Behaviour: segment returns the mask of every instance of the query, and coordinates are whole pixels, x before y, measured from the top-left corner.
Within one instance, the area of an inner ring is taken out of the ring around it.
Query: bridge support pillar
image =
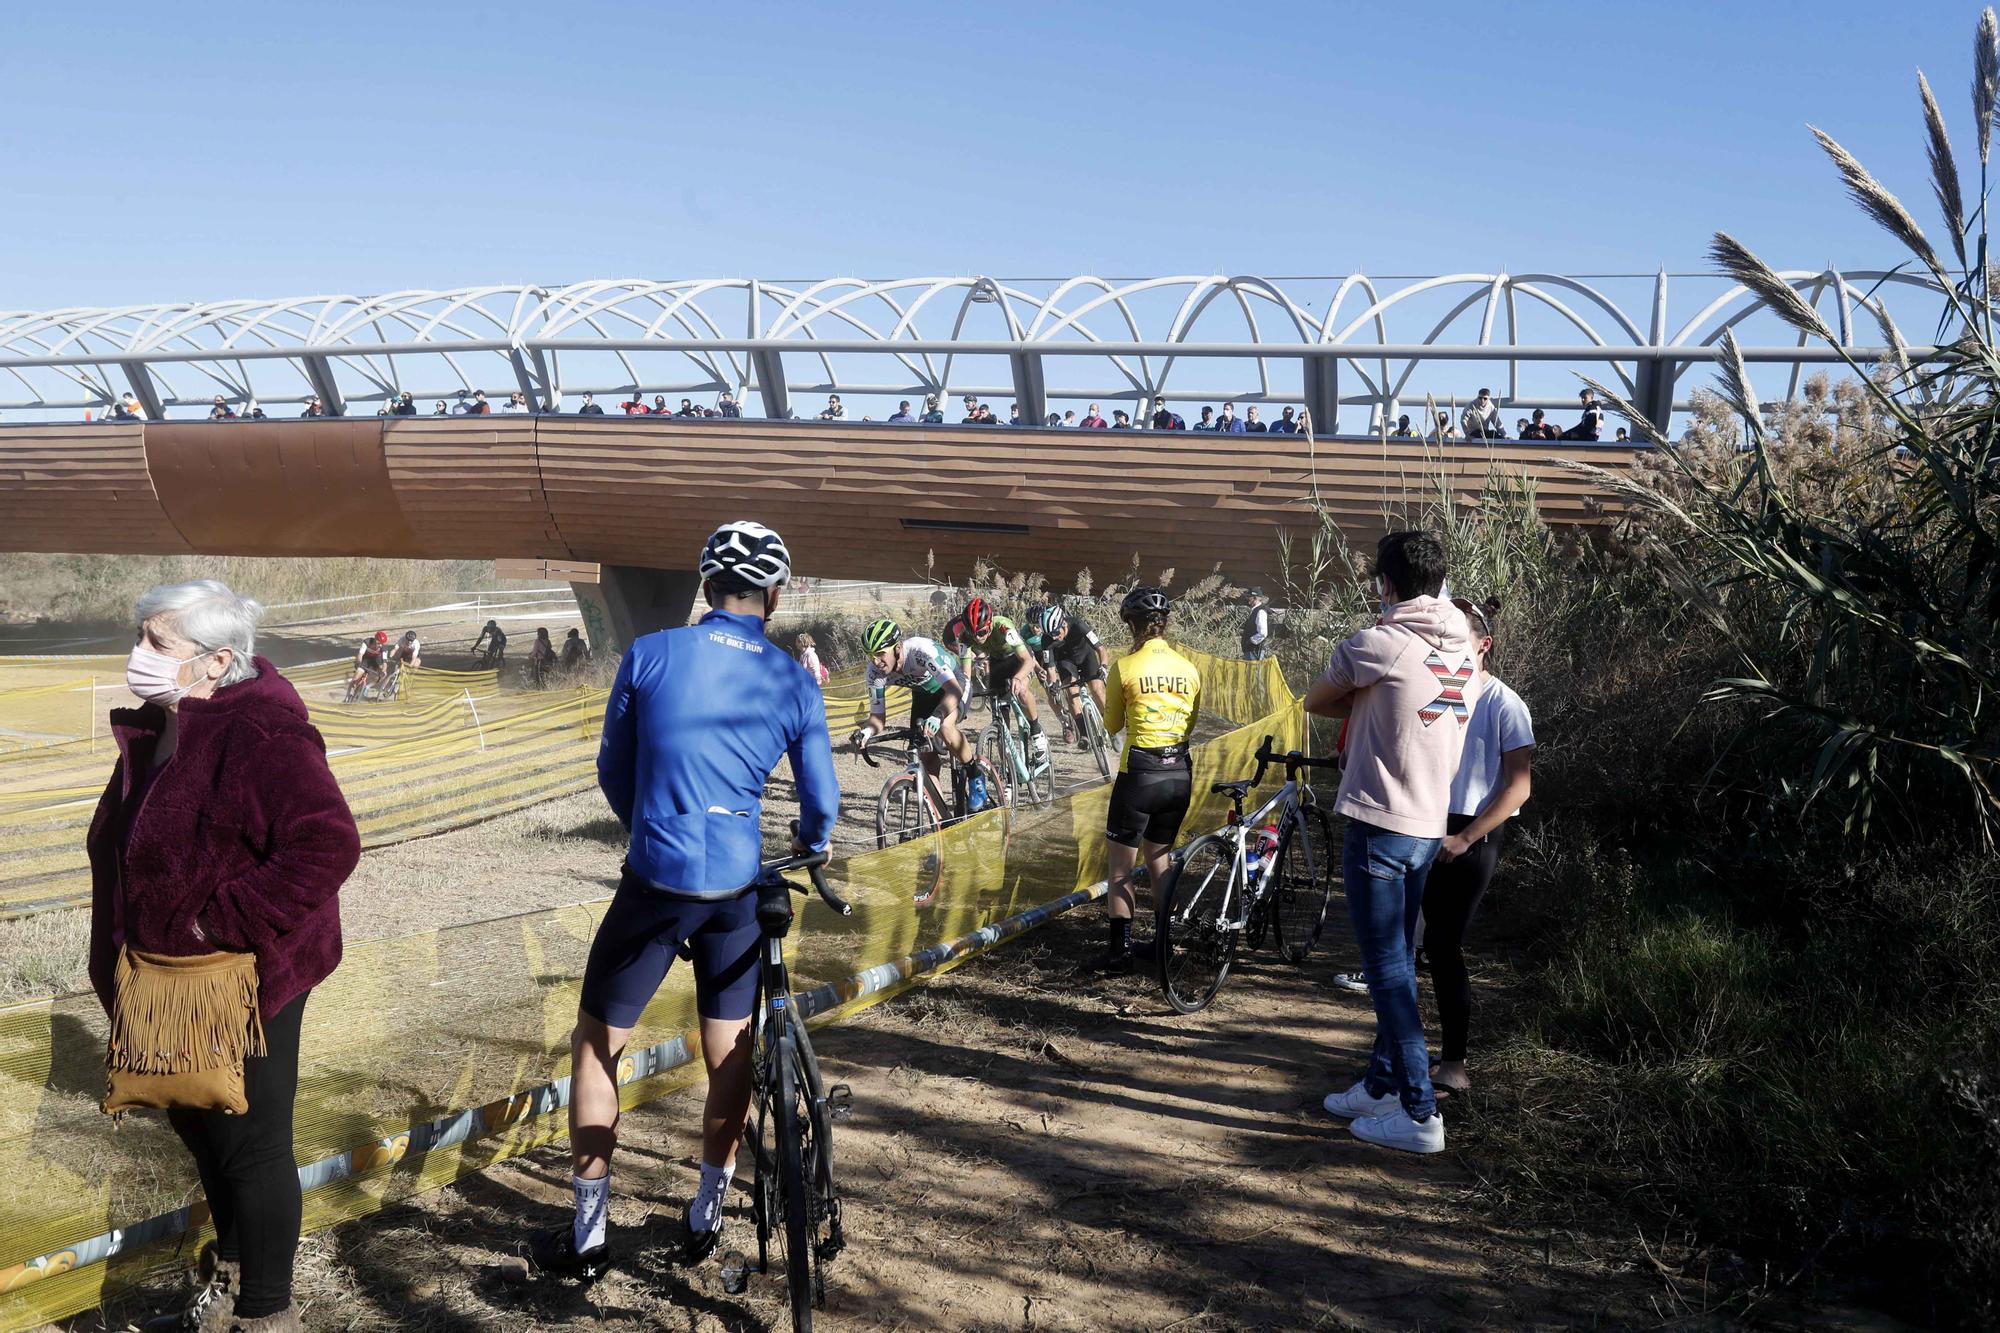
[[[603,660],[621,653],[639,637],[653,631],[686,625],[700,592],[701,581],[697,572],[603,565],[596,584],[571,584],[593,653]]]
[[[1673,362],[1661,360],[1646,360],[1638,364],[1635,379],[1634,405],[1649,419],[1662,436],[1667,436],[1670,424],[1678,366]]]
[[[1029,354],[1011,354],[1009,358],[1017,405],[1022,419],[1028,425],[1040,426],[1045,422],[1047,411],[1047,400],[1041,356]]]
[[[1316,434],[1327,435],[1337,433],[1339,408],[1338,373],[1339,363],[1337,358],[1330,356],[1310,356],[1304,359],[1303,397],[1306,411],[1310,414],[1312,427]]]

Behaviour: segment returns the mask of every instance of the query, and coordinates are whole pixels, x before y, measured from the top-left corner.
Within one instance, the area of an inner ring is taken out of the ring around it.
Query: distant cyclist
[[[579,630],[573,628],[568,630],[560,653],[559,664],[566,673],[574,671],[591,662],[591,653],[588,645],[581,636]]]
[[[401,667],[421,667],[421,644],[418,632],[411,630],[404,633],[392,653],[393,661]]]
[[[507,635],[495,619],[490,619],[481,630],[472,647],[472,651],[476,656],[479,652],[482,644],[489,644],[487,662],[503,662],[507,640]]]
[[[538,627],[535,640],[531,647],[527,667],[530,684],[540,686],[557,664],[557,654],[546,627]]]
[[[899,623],[884,617],[867,626],[862,643],[871,657],[866,676],[870,714],[849,739],[861,751],[886,727],[886,691],[891,685],[907,687],[912,695],[909,729],[926,736],[941,736],[948,750],[962,764],[976,759],[976,744],[963,725],[970,690],[955,654],[927,637],[905,637]],[[985,805],[989,797],[983,778],[975,773],[971,780],[971,805],[976,809]],[[935,777],[940,763],[934,753],[923,749],[920,758],[927,772]]]
[[[1201,690],[1199,670],[1166,641],[1169,601],[1158,589],[1141,586],[1125,595],[1119,613],[1130,630],[1135,650],[1111,666],[1104,723],[1108,734],[1124,728],[1128,735],[1119,772],[1112,789],[1107,818],[1107,904],[1109,935],[1107,951],[1085,964],[1090,970],[1114,974],[1130,972],[1136,957],[1130,935],[1135,896],[1131,876],[1142,847],[1151,885],[1161,884],[1168,868],[1168,852],[1177,836],[1191,799],[1189,741],[1198,712]]]
[[[356,669],[349,686],[350,695],[364,689],[371,683],[379,689],[386,679],[388,635],[386,631],[378,631],[363,641],[355,656]]]
[[[571,1127],[574,1219],[536,1237],[534,1258],[544,1270],[589,1282],[602,1275],[613,1258],[606,1230],[611,1169],[619,1118],[618,1067],[632,1030],[678,956],[691,956],[708,1084],[699,1185],[682,1219],[682,1260],[696,1264],[714,1250],[722,1231],[722,1208],[753,1090],[749,1034],[762,940],[752,888],[762,850],[761,805],[764,785],[780,757],[788,757],[798,793],[800,851],[826,848],[840,801],[820,693],[801,667],[765,635],[790,571],[790,556],[778,534],[754,522],[732,522],[712,534],[698,562],[709,612],[695,625],[644,635],[625,654],[607,702],[598,766],[599,784],[630,839],[618,889],[590,947],[572,1042]]]
[[[992,604],[980,596],[969,600],[961,616],[947,632],[961,636],[967,650],[985,657],[988,664],[987,690],[996,697],[1012,693],[1030,725],[1032,757],[1038,762],[1047,758],[1047,743],[1033,694],[1027,687],[1028,671],[1035,663],[1018,628],[1011,619],[995,614]]]
[[[1051,605],[1030,615],[1026,629],[1030,648],[1035,652],[1044,680],[1065,690],[1079,748],[1090,748],[1081,724],[1083,711],[1079,684],[1087,685],[1101,715],[1105,712],[1109,651],[1092,629],[1078,617],[1072,616],[1059,605]]]

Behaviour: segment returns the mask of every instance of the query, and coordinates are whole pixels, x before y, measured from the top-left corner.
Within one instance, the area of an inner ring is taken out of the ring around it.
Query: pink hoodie
[[[1377,625],[1364,630],[1335,648],[1323,678],[1332,685],[1355,689],[1346,739],[1346,762],[1335,810],[1343,815],[1392,832],[1425,839],[1445,836],[1452,781],[1461,756],[1468,719],[1476,693],[1476,661],[1465,616],[1446,599],[1425,596],[1397,603]]]

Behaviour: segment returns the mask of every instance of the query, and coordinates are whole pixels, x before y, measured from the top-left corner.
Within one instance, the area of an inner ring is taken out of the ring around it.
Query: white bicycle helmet
[[[727,523],[717,529],[705,544],[698,568],[702,579],[715,581],[728,591],[767,589],[788,583],[791,573],[791,562],[788,550],[779,534],[761,524],[747,520]]]

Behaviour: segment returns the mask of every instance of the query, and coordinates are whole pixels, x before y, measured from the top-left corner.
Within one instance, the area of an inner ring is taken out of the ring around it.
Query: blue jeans
[[[1437,1109],[1429,1074],[1429,1060],[1417,997],[1414,963],[1414,933],[1420,917],[1424,886],[1442,839],[1397,834],[1350,818],[1346,831],[1343,860],[1345,896],[1377,1018],[1377,1033],[1371,1061],[1363,1081],[1370,1096],[1386,1096],[1393,1088],[1413,1120],[1426,1119]]]

